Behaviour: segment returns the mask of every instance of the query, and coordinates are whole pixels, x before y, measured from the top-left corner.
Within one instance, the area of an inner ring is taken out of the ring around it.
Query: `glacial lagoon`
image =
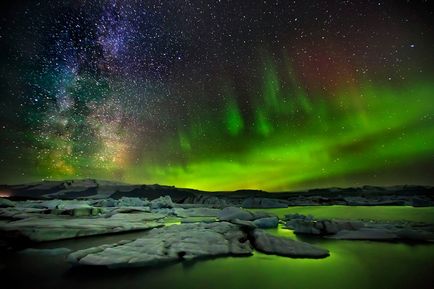
[[[18,252],[2,253],[1,274],[8,285],[1,288],[104,288],[108,289],[113,288],[183,288],[187,289],[220,288],[235,289],[268,288],[272,289],[289,288],[299,289],[317,288],[330,289],[343,288],[364,289],[368,288],[421,289],[433,288],[434,280],[434,244],[418,244],[385,242],[329,240],[321,238],[297,236],[291,231],[280,226],[276,229],[267,229],[272,234],[305,241],[330,250],[330,256],[323,259],[297,259],[263,254],[256,251],[251,257],[227,257],[174,264],[153,268],[134,268],[115,270],[88,267],[72,268],[65,260],[66,254],[51,255],[45,254]],[[434,209],[430,207],[426,208],[402,207],[357,207],[335,206],[316,206],[312,207],[292,207],[281,209],[266,209],[265,211],[282,216],[289,213],[311,214],[318,218],[327,218],[377,220],[434,221]],[[148,233],[144,231],[131,233],[90,237],[43,243],[33,247],[38,249],[59,248],[67,248],[73,251],[141,236]],[[170,223],[177,223],[173,218]]]

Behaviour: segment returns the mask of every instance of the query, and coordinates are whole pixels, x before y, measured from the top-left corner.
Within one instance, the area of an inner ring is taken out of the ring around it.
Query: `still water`
[[[2,288],[72,288],[76,289],[97,288],[186,288],[190,289],[201,288],[222,288],[245,289],[258,288],[270,289],[292,288],[296,289],[307,288],[337,289],[341,288],[366,289],[399,288],[423,289],[434,288],[434,245],[420,244],[416,245],[378,242],[326,240],[314,238],[300,238],[330,250],[331,256],[320,260],[302,259],[294,259],[256,253],[250,257],[226,257],[189,263],[177,264],[151,269],[129,269],[114,271],[85,268],[73,269],[65,262],[65,255],[49,256],[12,253],[2,256]],[[422,221],[433,221],[434,208],[386,207],[359,207],[353,208],[334,206],[332,207],[309,207],[267,210],[280,215],[297,212],[305,214],[309,213],[317,217],[363,219],[378,219]],[[74,250],[141,236],[147,232],[139,232],[130,234],[103,236],[53,242],[39,245],[38,248],[54,248],[65,247]],[[270,233],[291,238],[298,238],[290,231],[280,227],[270,231]]]

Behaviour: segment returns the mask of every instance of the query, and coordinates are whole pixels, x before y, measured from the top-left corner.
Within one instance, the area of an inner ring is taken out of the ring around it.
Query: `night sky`
[[[413,184],[434,184],[434,58],[433,27],[429,24],[434,12],[427,1],[333,1],[177,0],[21,1],[2,1],[0,31],[0,184],[59,179],[95,178],[133,183],[162,184],[210,190],[262,189],[271,191],[333,186]]]

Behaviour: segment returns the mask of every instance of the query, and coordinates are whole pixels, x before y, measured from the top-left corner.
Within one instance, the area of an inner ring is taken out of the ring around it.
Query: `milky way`
[[[82,178],[97,178],[136,183],[156,183],[211,190],[250,188],[273,190],[287,190],[319,186],[347,186],[369,184],[432,183],[434,155],[433,91],[433,32],[429,22],[433,13],[427,2],[407,1],[126,1],[100,0],[96,1],[5,1],[1,10],[1,120],[0,182],[12,183],[38,180]]]

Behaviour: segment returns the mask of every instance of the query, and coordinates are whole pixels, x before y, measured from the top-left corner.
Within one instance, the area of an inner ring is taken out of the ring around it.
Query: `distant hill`
[[[155,184],[151,185],[130,184],[92,179],[85,179],[81,180],[46,181],[16,185],[0,185],[0,195],[16,199],[50,199],[54,198],[63,199],[96,199],[130,197],[138,197],[154,199],[168,194],[175,202],[184,203],[211,203],[226,200],[230,203],[237,203],[247,199],[257,198],[276,199],[295,204],[347,204],[351,202],[357,205],[357,198],[373,200],[374,204],[381,202],[393,202],[417,198],[426,203],[434,202],[434,187],[428,186],[403,185],[386,187],[370,186],[343,188],[332,188],[316,189],[294,192],[268,192],[257,190],[220,191],[210,192]],[[346,200],[351,197],[351,201]]]

